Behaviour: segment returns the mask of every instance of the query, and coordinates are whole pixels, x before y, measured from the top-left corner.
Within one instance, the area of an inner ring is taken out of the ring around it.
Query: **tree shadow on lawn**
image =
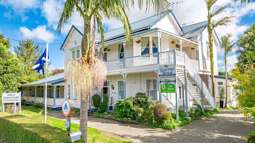
[[[50,142],[55,143],[65,143],[69,142],[70,138],[68,136],[67,132],[64,131],[58,128],[57,128],[44,124],[40,123],[42,124],[36,123],[38,124],[32,123],[33,124],[25,123],[21,124],[19,124],[23,127],[28,130],[33,132],[37,134],[41,137]]]

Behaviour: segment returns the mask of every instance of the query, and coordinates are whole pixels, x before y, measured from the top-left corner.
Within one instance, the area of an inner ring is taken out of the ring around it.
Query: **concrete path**
[[[109,120],[103,119],[89,118],[88,126],[114,134],[115,134],[128,139],[135,143],[246,143],[243,137],[247,135],[251,131],[255,131],[255,127],[251,124],[253,122],[245,121],[243,115],[236,111],[223,111],[212,118],[208,119],[197,120],[188,125],[184,127],[173,131],[169,131],[160,129],[153,129],[137,125],[125,124]],[[78,122],[78,119],[73,121]]]

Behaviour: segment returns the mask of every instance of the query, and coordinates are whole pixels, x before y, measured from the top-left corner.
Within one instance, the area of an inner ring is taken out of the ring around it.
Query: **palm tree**
[[[224,52],[224,59],[225,75],[225,108],[227,107],[228,97],[227,86],[228,82],[228,78],[227,63],[227,56],[231,51],[234,44],[230,42],[231,35],[228,34],[228,35],[221,37],[221,48],[223,48]]]
[[[103,17],[109,18],[113,17],[121,21],[125,30],[127,40],[129,40],[131,36],[131,29],[128,17],[127,16],[126,9],[138,5],[141,9],[145,7],[147,9],[153,7],[155,11],[159,12],[160,10],[164,10],[170,6],[168,0],[66,0],[58,25],[58,30],[61,31],[62,26],[69,20],[75,10],[79,13],[83,20],[83,35],[82,39],[81,48],[82,58],[74,64],[71,68],[76,69],[76,74],[71,74],[73,77],[76,83],[75,85],[79,91],[80,98],[81,102],[80,107],[80,130],[82,134],[82,138],[85,143],[87,142],[87,110],[88,98],[91,94],[93,89],[97,86],[102,85],[105,75],[101,74],[103,72],[99,72],[96,70],[101,70],[103,67],[100,61],[96,58],[95,54],[96,44],[95,36],[97,31],[97,29],[101,36],[101,46],[103,46],[104,40],[104,36]]]
[[[214,6],[214,4],[219,0],[206,0],[207,2],[207,11],[208,17],[207,15],[208,27],[207,26],[208,34],[208,45],[210,56],[210,67],[211,75],[212,95],[214,98],[216,103],[215,92],[215,86],[214,69],[214,53],[213,49],[214,49],[213,45],[214,41],[214,29],[217,27],[225,25],[230,22],[231,17],[228,16],[220,18],[220,19],[215,20],[215,17],[222,13],[225,10],[226,6],[221,7],[216,9],[215,11]]]

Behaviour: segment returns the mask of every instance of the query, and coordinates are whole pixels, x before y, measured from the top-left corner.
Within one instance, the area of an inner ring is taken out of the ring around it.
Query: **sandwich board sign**
[[[19,109],[20,112],[21,110],[21,93],[3,93],[2,96],[2,112],[5,112],[5,104],[14,104],[14,113],[16,113],[17,107],[17,103],[19,106],[20,111]]]

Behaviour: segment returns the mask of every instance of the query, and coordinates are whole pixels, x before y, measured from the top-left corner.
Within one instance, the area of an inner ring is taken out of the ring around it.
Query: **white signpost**
[[[66,129],[68,133],[68,134],[70,137],[72,142],[74,142],[80,140],[81,136],[81,132],[79,132],[71,133],[71,103],[70,105],[69,101],[65,101],[62,106],[62,110],[64,115],[66,118],[66,124],[65,122]]]
[[[19,107],[19,111],[21,111],[21,93],[3,93],[2,98],[2,112],[5,112],[5,104],[9,104],[13,103],[14,105],[14,113],[16,113],[17,109],[17,103]]]

